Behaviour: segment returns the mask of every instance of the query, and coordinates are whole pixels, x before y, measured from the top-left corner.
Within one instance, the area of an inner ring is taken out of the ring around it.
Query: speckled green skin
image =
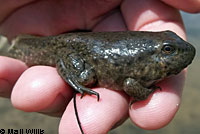
[[[38,65],[45,65],[56,66],[59,74],[66,82],[83,95],[84,92],[97,95],[99,97],[98,93],[88,88],[96,85],[115,90],[124,90],[129,95],[133,97],[135,101],[146,99],[150,93],[152,93],[157,87],[153,85],[159,81],[168,76],[179,73],[183,69],[191,63],[195,55],[195,48],[190,44],[183,40],[174,33],[170,31],[156,32],[139,32],[128,31],[124,32],[100,32],[94,33],[90,32],[84,33],[69,33],[57,36],[39,37],[26,35],[18,36],[13,42],[9,50],[9,56],[22,60],[29,66]]]

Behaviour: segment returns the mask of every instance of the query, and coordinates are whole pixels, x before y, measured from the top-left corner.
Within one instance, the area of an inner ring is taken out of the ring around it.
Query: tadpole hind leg
[[[85,85],[80,84],[81,82],[84,83],[90,84],[94,82],[95,82],[94,77],[90,75],[94,75],[94,73],[91,73],[92,69],[86,71],[85,65],[86,63],[81,60],[81,58],[76,55],[70,55],[70,56],[65,58],[65,62],[63,59],[64,58],[59,58],[57,62],[57,68],[58,72],[63,79],[73,88],[78,92],[81,93],[81,99],[84,95],[84,93],[97,96],[97,100],[99,101],[100,95],[99,97],[99,93],[94,91],[89,88],[85,87]],[[85,79],[81,79],[79,78],[83,75],[79,75],[83,73],[84,72],[88,72],[89,75],[85,74],[83,78]]]
[[[89,88],[87,88],[74,81],[69,80],[69,85],[71,85],[74,89],[80,93],[81,93],[81,99],[84,95],[84,93],[87,93],[88,94],[97,96],[97,100],[99,101],[99,93],[94,91]]]

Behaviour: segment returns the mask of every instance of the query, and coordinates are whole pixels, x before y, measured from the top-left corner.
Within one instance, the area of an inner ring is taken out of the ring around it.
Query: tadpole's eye
[[[162,51],[166,54],[172,54],[175,50],[175,48],[173,46],[169,45],[164,45],[162,49]]]

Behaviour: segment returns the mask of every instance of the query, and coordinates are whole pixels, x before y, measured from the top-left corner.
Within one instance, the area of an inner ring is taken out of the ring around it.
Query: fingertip
[[[76,100],[79,118],[81,122],[83,130],[86,133],[106,133],[118,122],[127,118],[128,116],[128,100],[125,98],[128,98],[125,94],[102,88],[93,89],[96,91],[101,94],[100,95],[100,101],[97,101],[96,96],[85,95],[81,100],[80,95],[76,95],[77,102]],[[81,133],[76,119],[74,109],[73,102],[71,101],[68,106],[61,119],[60,125],[59,128],[59,134],[71,133],[72,134],[77,133],[75,134]]]
[[[62,108],[65,108],[67,104],[70,100],[72,96],[72,92],[71,90],[65,83],[57,73],[56,69],[52,67],[44,66],[34,66],[25,71],[19,79],[13,89],[13,91],[11,97],[12,104],[18,109],[29,112],[41,112],[50,114],[51,113],[55,113],[60,111],[58,110],[65,110]]]
[[[181,101],[182,90],[183,88],[185,77],[185,70],[178,75],[167,79],[158,84],[162,89],[162,91],[157,90],[154,94],[150,96],[147,100],[139,102],[133,104],[129,112],[131,120],[138,126],[144,129],[150,130],[157,129],[161,128],[165,126],[172,120],[176,113],[179,108]]]
[[[185,1],[179,0],[174,0],[176,1],[172,0],[161,0],[164,2],[169,5],[184,11],[192,13],[196,13],[200,12],[200,1],[198,0],[183,0]]]
[[[151,0],[147,1],[143,0],[135,2],[137,1],[133,0],[127,0],[125,1],[124,1],[121,7],[122,13],[124,17],[126,23],[129,30],[149,31],[156,31],[171,30],[176,32],[177,34],[183,38],[185,38],[185,32],[184,27],[181,16],[178,10],[174,8],[167,5],[160,1]]]
[[[131,108],[130,113],[130,119],[138,126],[143,129],[148,130],[152,130],[161,128],[167,125],[173,118],[179,107],[180,103],[180,99],[174,94],[166,93],[160,94],[159,91],[155,93],[154,93],[151,99],[150,100],[146,100],[142,102],[135,103]]]

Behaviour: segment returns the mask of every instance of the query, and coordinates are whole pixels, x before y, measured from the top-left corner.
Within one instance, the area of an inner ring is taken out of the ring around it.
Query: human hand
[[[138,1],[134,0],[126,0],[121,3],[121,0],[101,1],[96,0],[92,2],[88,1],[84,3],[70,1],[72,0],[52,1],[48,0],[44,1],[23,0],[14,4],[8,0],[0,3],[0,32],[11,39],[16,35],[23,33],[40,35],[45,36],[50,35],[54,35],[73,30],[80,29],[86,29],[94,31],[108,31],[131,30],[144,30],[153,31],[169,29],[177,33],[183,38],[185,38],[185,33],[180,15],[176,9],[168,6],[160,1],[152,0],[147,1],[143,0]],[[80,95],[77,95],[77,106],[81,122],[85,133],[106,133],[116,124],[123,121],[129,117],[135,124],[144,129],[157,129],[162,127],[171,121],[179,107],[185,75],[185,70],[178,75],[165,80],[158,84],[162,87],[162,91],[157,91],[146,100],[140,102],[134,103],[130,110],[128,105],[130,101],[130,97],[121,92],[99,88],[93,89],[100,93],[101,98],[99,102],[95,101],[97,99],[87,95],[80,99]],[[60,78],[55,68],[44,66],[38,66],[27,68],[25,64],[20,61],[4,57],[0,57],[0,95],[9,97],[12,90],[11,98],[12,102],[15,107],[24,111],[33,112],[39,112],[50,115],[57,116],[62,116],[59,129],[59,134],[70,133],[80,133],[74,112],[72,97],[73,90]],[[191,0],[180,1],[179,3],[173,6],[181,8],[187,11],[195,12],[200,11],[199,3],[184,4]],[[164,1],[170,5],[176,4],[169,1]],[[111,12],[110,11],[120,5],[120,9],[116,9]],[[196,9],[192,7],[197,7]]]

